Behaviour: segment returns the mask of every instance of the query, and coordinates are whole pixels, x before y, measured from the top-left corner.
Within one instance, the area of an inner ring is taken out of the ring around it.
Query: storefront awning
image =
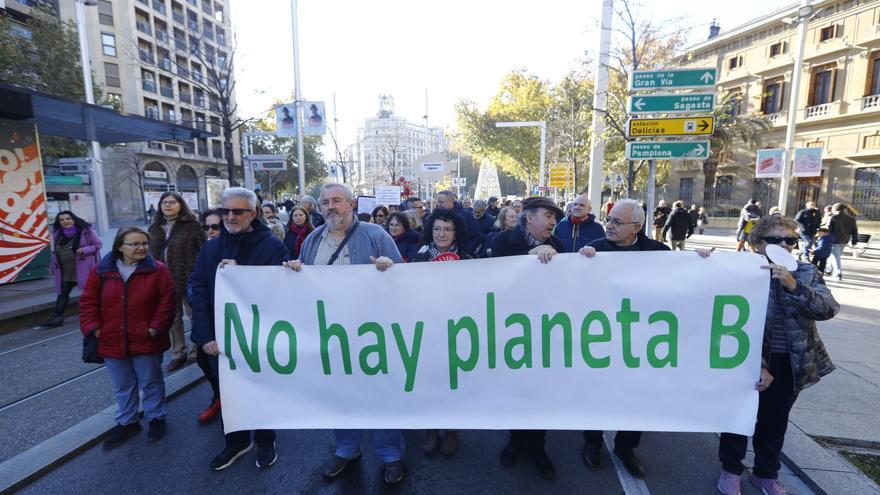
[[[70,100],[12,85],[0,83],[0,118],[28,121],[36,124],[39,133],[86,141],[94,140],[104,144],[153,141],[180,140],[213,137],[213,133],[144,117],[125,114],[103,107]],[[89,131],[94,127],[94,135]]]

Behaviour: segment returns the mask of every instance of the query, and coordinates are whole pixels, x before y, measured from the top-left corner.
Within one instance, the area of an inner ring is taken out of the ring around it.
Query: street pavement
[[[500,465],[497,457],[508,435],[503,431],[464,431],[460,452],[450,459],[439,455],[427,459],[421,452],[421,431],[406,432],[408,476],[399,487],[386,487],[381,481],[381,464],[372,453],[365,438],[365,457],[338,480],[326,483],[320,475],[322,465],[332,452],[332,432],[321,430],[280,430],[278,439],[279,463],[264,472],[254,467],[255,453],[250,453],[226,471],[211,473],[207,463],[223,446],[220,424],[200,426],[194,417],[210,401],[210,389],[204,382],[169,403],[169,435],[158,444],[146,444],[143,432],[115,451],[104,452],[98,444],[24,488],[20,493],[208,493],[502,493],[647,493],[658,494],[713,493],[718,471],[716,434],[646,433],[638,452],[648,470],[646,483],[638,485],[625,473],[617,470],[607,452],[603,452],[603,468],[593,473],[580,460],[581,432],[549,431],[547,449],[560,474],[554,482],[540,479],[526,456],[510,469]],[[85,365],[79,360],[80,336],[73,318],[63,328],[48,330],[25,329],[0,335],[0,439],[0,463],[113,404],[112,387],[104,370],[98,365]],[[818,326],[839,369],[802,394],[792,414],[792,424],[808,434],[877,446],[877,405],[880,401],[880,350],[877,301],[880,253],[844,259],[848,272],[843,282],[827,282],[842,305],[841,315]],[[693,237],[687,248],[715,246],[721,249],[733,249],[732,237],[723,233]],[[791,494],[814,493],[785,465],[781,476]],[[744,494],[758,493],[744,481]]]

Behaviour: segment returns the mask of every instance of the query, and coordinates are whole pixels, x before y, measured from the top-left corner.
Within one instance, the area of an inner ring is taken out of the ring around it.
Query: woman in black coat
[[[411,229],[408,216],[400,212],[395,212],[390,214],[386,224],[388,232],[392,236],[403,259],[406,262],[412,261],[415,257],[420,244],[419,234]]]

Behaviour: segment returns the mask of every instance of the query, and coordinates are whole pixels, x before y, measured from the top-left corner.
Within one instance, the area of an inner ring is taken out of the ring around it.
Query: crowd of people
[[[217,270],[230,265],[283,266],[298,273],[304,265],[372,264],[381,272],[399,263],[449,261],[531,255],[548,264],[557,253],[580,253],[586,262],[607,252],[684,250],[685,240],[709,224],[705,210],[676,201],[670,209],[662,200],[649,220],[645,205],[625,198],[603,208],[603,222],[597,221],[586,193],[564,206],[546,197],[532,197],[503,204],[497,197],[468,204],[449,191],[438,191],[428,211],[423,200],[412,196],[399,205],[377,207],[369,212],[356,212],[353,192],[344,184],[329,183],[321,187],[319,199],[304,196],[298,204],[261,202],[255,192],[235,186],[222,192],[220,208],[204,212],[200,223],[178,192],[163,193],[147,230],[134,227],[119,229],[110,251],[100,257],[101,241],[89,224],[68,211],[59,213],[53,227],[55,250],[53,261],[58,297],[53,325],[61,319],[73,286],[84,287],[79,306],[82,333],[97,339],[98,354],[107,364],[118,404],[117,424],[104,441],[104,449],[116,448],[141,430],[137,409],[142,401],[148,426],[147,441],[159,441],[166,433],[165,391],[161,365],[165,351],[171,350],[170,372],[196,361],[214,392],[209,406],[197,415],[203,424],[217,419],[223,407],[219,384],[219,349],[214,321],[214,283]],[[811,203],[792,220],[778,214],[760,215],[760,205],[751,201],[744,209],[737,238],[761,255],[768,245],[779,245],[791,252],[800,240],[802,258],[816,263],[800,262],[794,272],[768,261],[765,266],[771,279],[760,372],[758,416],[753,442],[756,461],[749,480],[768,494],[785,493],[778,480],[779,462],[788,416],[799,392],[834,369],[814,323],[834,317],[839,307],[823,281],[824,260],[830,256],[839,278],[842,243],[856,240],[855,223],[845,205],[834,205],[825,221]],[[223,449],[209,461],[210,470],[221,471],[256,447],[256,466],[266,469],[279,459],[273,430],[227,432]],[[556,478],[555,466],[545,450],[545,430],[512,430],[499,456],[501,464],[511,466],[523,452],[530,457],[540,477]],[[717,488],[724,494],[739,494],[747,437],[723,433],[719,446],[720,474]],[[375,453],[383,462],[383,478],[388,485],[400,482],[406,472],[401,460],[406,447],[401,430],[373,431]],[[336,449],[322,471],[326,478],[337,477],[361,455],[362,430],[336,429]],[[642,432],[619,431],[611,447],[629,472],[642,479],[647,469],[636,453]],[[426,430],[422,447],[427,456],[438,451],[451,457],[460,447],[460,431]],[[583,460],[590,469],[600,468],[602,431],[584,431]],[[184,338],[183,322],[185,313],[192,317],[191,349]],[[645,234],[647,221],[652,221],[654,239]],[[700,257],[711,257],[712,250],[696,249]],[[287,216],[286,225],[278,216],[282,207]]]

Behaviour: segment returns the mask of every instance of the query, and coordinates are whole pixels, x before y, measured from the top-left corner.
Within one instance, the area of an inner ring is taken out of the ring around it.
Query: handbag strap
[[[331,256],[328,262],[328,265],[333,265],[335,261],[336,261],[342,250],[345,247],[352,235],[359,225],[360,222],[357,222],[347,233],[335,251]]]

